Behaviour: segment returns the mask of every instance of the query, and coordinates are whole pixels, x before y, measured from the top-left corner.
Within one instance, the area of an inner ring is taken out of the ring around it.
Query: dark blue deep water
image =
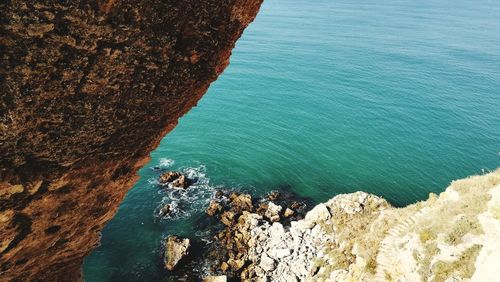
[[[423,1],[267,0],[255,22],[248,28],[234,51],[230,66],[196,107],[180,120],[179,126],[165,138],[157,150],[152,153],[152,162],[140,171],[141,179],[128,194],[115,218],[107,225],[102,234],[102,245],[87,257],[84,267],[85,281],[167,281],[170,274],[161,268],[160,251],[161,240],[167,233],[193,237],[203,236],[205,230],[198,224],[208,200],[217,187],[244,189],[260,195],[274,189],[285,189],[316,202],[325,201],[336,194],[364,190],[385,197],[397,207],[425,199],[430,192],[440,192],[454,179],[500,167],[500,2],[483,0]],[[154,166],[183,171],[199,178],[198,184],[186,193],[166,193],[157,188]],[[161,203],[172,203],[177,211],[171,219],[161,219],[155,216]]]

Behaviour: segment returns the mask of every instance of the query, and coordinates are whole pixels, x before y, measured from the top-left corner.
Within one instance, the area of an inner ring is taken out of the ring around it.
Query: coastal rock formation
[[[390,207],[386,201],[378,197],[361,192],[351,194],[339,195],[326,203],[318,205],[308,212],[303,220],[292,221],[290,228],[285,228],[281,223],[265,221],[261,222],[258,227],[251,230],[251,238],[249,242],[248,259],[251,263],[242,274],[242,279],[246,281],[259,281],[267,277],[272,281],[296,281],[315,280],[326,271],[318,267],[317,263],[332,252],[337,252],[343,255],[345,251],[352,248],[344,237],[337,235],[343,232],[367,232],[367,230],[362,230],[363,224],[369,222],[371,218],[377,215],[382,211]],[[328,260],[324,263],[325,267],[341,262],[335,257],[332,261]],[[345,263],[347,265],[355,262],[354,258],[349,257]],[[356,230],[342,230],[351,228],[356,226]],[[352,226],[345,226],[341,224],[352,224]],[[329,279],[335,277],[325,277]],[[343,281],[345,277],[339,280]]]
[[[240,234],[245,243],[238,252],[238,259],[247,265],[241,273],[242,281],[439,281],[498,281],[498,271],[500,264],[500,169],[488,174],[455,181],[439,196],[431,194],[429,199],[403,208],[395,208],[382,198],[362,192],[339,195],[324,203],[315,206],[302,220],[292,221],[289,227],[254,213],[244,212],[237,220],[237,224],[232,227],[231,234]]]
[[[216,225],[215,233],[208,249],[208,255],[205,259],[209,268],[212,270],[212,274],[220,274],[221,271],[229,277],[232,278],[238,277],[245,266],[249,262],[248,257],[249,243],[252,239],[252,231],[258,227],[264,222],[267,222],[264,213],[269,209],[273,210],[271,218],[279,217],[283,206],[268,201],[269,197],[258,197],[254,198],[249,194],[237,192],[223,191],[218,191],[206,211],[208,216],[217,218],[220,223]],[[304,214],[302,209],[297,209],[294,215],[290,215],[290,219],[295,219],[299,216]],[[284,206],[288,206],[290,202],[285,200],[279,203]]]
[[[163,173],[159,178],[159,183],[161,184],[165,184],[171,182],[172,182],[182,176],[182,174],[178,172],[168,171],[170,172]]]
[[[206,211],[206,212],[209,216],[213,216],[220,212],[222,209],[222,207],[219,203],[214,200],[212,200],[209,205],[209,206]]]
[[[100,230],[112,218],[125,194],[138,178],[136,173],[149,159],[149,152],[156,148],[163,136],[175,127],[177,119],[193,107],[227,65],[232,48],[246,26],[254,19],[262,0],[208,0],[124,1],[120,0],[80,1],[17,0],[0,2],[0,274],[1,280],[20,280],[71,281],[81,279],[80,265],[84,256],[98,244]]]
[[[188,254],[188,250],[190,246],[190,239],[182,239],[175,236],[170,236],[166,239],[165,248],[165,267],[169,270],[173,270],[182,258]]]
[[[160,184],[165,185],[170,184],[171,186],[172,187],[177,188],[181,188],[185,189],[189,187],[192,183],[192,180],[187,178],[186,176],[178,172],[167,172],[159,176],[158,180]]]

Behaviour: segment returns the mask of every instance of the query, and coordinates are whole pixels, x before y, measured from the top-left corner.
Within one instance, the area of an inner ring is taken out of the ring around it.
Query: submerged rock
[[[165,265],[166,269],[170,270],[174,269],[181,259],[187,255],[190,244],[190,239],[183,239],[176,236],[170,236],[166,239],[165,260]]]
[[[280,198],[280,193],[277,191],[273,191],[269,193],[266,198],[270,201],[274,202],[274,201],[278,200],[279,196]]]
[[[295,210],[296,209],[298,209],[303,206],[303,205],[299,203],[294,201],[290,207]]]
[[[161,216],[166,216],[172,213],[173,210],[171,205],[169,204],[167,204],[161,208],[159,214]]]

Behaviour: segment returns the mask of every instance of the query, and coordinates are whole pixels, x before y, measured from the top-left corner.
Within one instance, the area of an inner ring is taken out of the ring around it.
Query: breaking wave
[[[222,186],[210,186],[210,180],[206,175],[206,168],[203,164],[196,167],[188,167],[177,169],[181,172],[188,178],[194,182],[186,189],[170,187],[172,185],[161,185],[156,178],[148,180],[152,184],[158,185],[159,189],[159,193],[164,196],[154,212],[155,216],[163,220],[187,218],[197,212],[203,211],[208,205],[216,190],[222,188]],[[162,208],[167,205],[170,205],[170,211],[167,215],[162,213]]]

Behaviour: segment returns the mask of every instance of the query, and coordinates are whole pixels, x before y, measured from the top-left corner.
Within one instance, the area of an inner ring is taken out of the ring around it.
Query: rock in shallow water
[[[221,217],[221,221],[224,225],[229,226],[233,225],[235,215],[234,212],[230,211],[226,211],[228,212],[224,212]]]
[[[206,211],[206,212],[209,216],[213,216],[220,212],[222,210],[222,206],[217,202],[218,201],[212,200],[209,205],[209,206]]]
[[[181,176],[172,182],[172,186],[178,188],[184,188],[184,189],[189,187],[190,185],[190,180],[183,175],[181,175]]]
[[[265,213],[265,215],[270,221],[275,222],[279,221],[280,219],[279,213],[281,212],[282,208],[281,206],[277,205],[272,202],[268,202],[268,207]]]
[[[165,184],[171,182],[172,182],[181,176],[182,174],[178,172],[170,171],[165,173],[164,173],[159,177],[159,181],[161,184]]]
[[[233,197],[234,192],[231,196],[231,209],[237,213],[244,211],[252,212],[253,210],[252,199],[251,195],[247,194],[241,194],[234,196]]]
[[[284,213],[284,217],[289,217],[293,215],[294,215],[294,211],[289,208],[287,208]]]
[[[166,216],[171,214],[172,210],[172,206],[170,204],[166,204],[166,205],[162,207],[159,213],[160,216]]]
[[[188,254],[188,250],[190,246],[190,239],[183,239],[176,236],[170,236],[166,239],[165,260],[165,267],[169,270],[173,270],[182,258]]]
[[[172,187],[179,188],[187,188],[191,185],[192,181],[192,180],[186,177],[186,176],[179,172],[170,171],[170,172],[163,173],[159,178],[159,183],[164,185],[165,184],[171,183]]]

